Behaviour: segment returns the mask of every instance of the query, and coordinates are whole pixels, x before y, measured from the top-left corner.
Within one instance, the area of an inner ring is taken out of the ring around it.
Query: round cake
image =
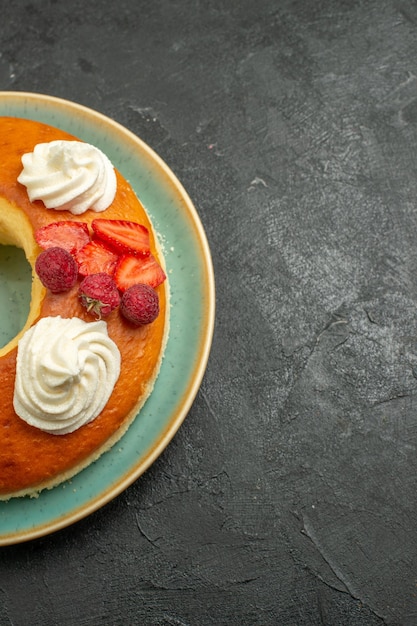
[[[122,436],[151,392],[161,364],[168,331],[168,281],[162,280],[154,287],[159,299],[159,315],[150,323],[135,325],[121,315],[120,307],[115,308],[100,321],[120,355],[119,374],[104,407],[94,419],[67,434],[56,434],[34,426],[17,414],[14,403],[18,357],[25,358],[26,344],[24,340],[35,327],[47,318],[69,320],[73,318],[90,325],[87,329],[93,331],[97,322],[80,298],[80,279],[68,290],[56,293],[45,287],[35,271],[35,264],[43,250],[36,235],[52,223],[84,222],[93,240],[96,221],[138,223],[149,235],[149,256],[163,269],[164,260],[149,218],[143,206],[129,184],[118,171],[114,169],[116,184],[115,193],[108,207],[97,212],[89,207],[81,213],[72,212],[67,204],[49,209],[45,200],[30,198],[29,188],[22,184],[22,156],[33,153],[36,146],[58,141],[71,142],[80,140],[59,129],[31,120],[0,116],[0,244],[22,247],[33,271],[33,279],[30,310],[26,324],[19,334],[0,350],[0,379],[2,386],[0,405],[0,428],[2,447],[0,458],[0,500],[27,495],[35,496],[43,489],[53,487],[73,476],[95,460]],[[38,374],[29,370],[28,376],[34,377],[34,385]],[[62,358],[65,362],[73,357],[69,353]]]

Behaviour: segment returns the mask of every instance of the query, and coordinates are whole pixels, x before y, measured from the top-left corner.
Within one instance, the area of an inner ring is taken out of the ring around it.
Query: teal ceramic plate
[[[22,498],[0,503],[0,545],[13,544],[49,534],[82,519],[108,502],[123,491],[151,465],[171,440],[186,416],[198,390],[206,367],[213,333],[215,301],[213,271],[208,243],[196,210],[184,189],[165,163],[141,140],[119,124],[97,112],[72,102],[44,95],[20,92],[0,92],[0,114],[33,119],[61,128],[102,149],[131,184],[146,208],[160,237],[165,254],[171,294],[170,333],[161,370],[152,394],[126,434],[115,447],[70,481],[49,491],[42,492],[38,498]],[[0,256],[1,277],[0,298],[12,315],[0,316],[0,338],[3,346],[23,325],[28,308],[30,281],[27,264],[20,251],[3,247]],[[14,327],[6,325],[5,318],[13,320]]]

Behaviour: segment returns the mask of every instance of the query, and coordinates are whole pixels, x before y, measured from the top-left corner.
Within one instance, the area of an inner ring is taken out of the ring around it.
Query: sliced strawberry
[[[96,236],[117,252],[123,254],[128,254],[143,257],[149,256],[150,252],[149,230],[144,226],[134,222],[122,220],[114,220],[99,218],[92,221],[92,227]]]
[[[80,249],[90,241],[88,226],[85,222],[73,221],[63,221],[53,222],[38,229],[35,233],[35,239],[41,248],[46,249],[53,247],[59,247],[64,249],[74,255]]]
[[[84,277],[91,274],[102,273],[113,275],[119,257],[116,253],[105,246],[100,241],[93,239],[77,252],[75,258],[78,265],[79,274]]]
[[[114,279],[119,290],[123,292],[131,286],[139,283],[146,284],[154,288],[161,284],[166,278],[165,272],[151,253],[147,258],[142,258],[129,255],[124,255],[120,257],[115,270]]]

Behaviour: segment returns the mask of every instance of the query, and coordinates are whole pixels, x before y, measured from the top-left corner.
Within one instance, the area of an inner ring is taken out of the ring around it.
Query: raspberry
[[[35,269],[43,285],[53,293],[58,293],[70,290],[76,282],[78,274],[78,267],[72,255],[66,250],[60,247],[51,247],[39,254],[35,263]]]
[[[131,286],[123,294],[120,305],[120,310],[123,316],[135,326],[139,326],[153,322],[159,314],[159,298],[157,293],[153,288],[148,285],[139,283]]]
[[[106,273],[102,272],[101,273],[91,274],[85,277],[82,281],[79,288],[79,297],[82,304],[88,311],[94,314],[99,320],[102,316],[106,316],[119,306],[120,300],[120,296],[115,283],[111,276]]]

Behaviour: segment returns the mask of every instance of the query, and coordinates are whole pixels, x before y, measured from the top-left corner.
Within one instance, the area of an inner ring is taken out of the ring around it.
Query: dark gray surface
[[[8,2],[0,1],[0,88],[41,92],[74,100],[115,118],[151,145],[180,178],[197,207],[211,244],[217,284],[217,320],[212,352],[204,382],[189,415],[172,444],[145,475],[116,500],[73,527],[32,542],[0,550],[0,624],[18,626],[124,624],[203,626],[211,624],[272,625],[412,626],[417,624],[416,459],[417,427],[417,4],[411,0],[143,1]]]

